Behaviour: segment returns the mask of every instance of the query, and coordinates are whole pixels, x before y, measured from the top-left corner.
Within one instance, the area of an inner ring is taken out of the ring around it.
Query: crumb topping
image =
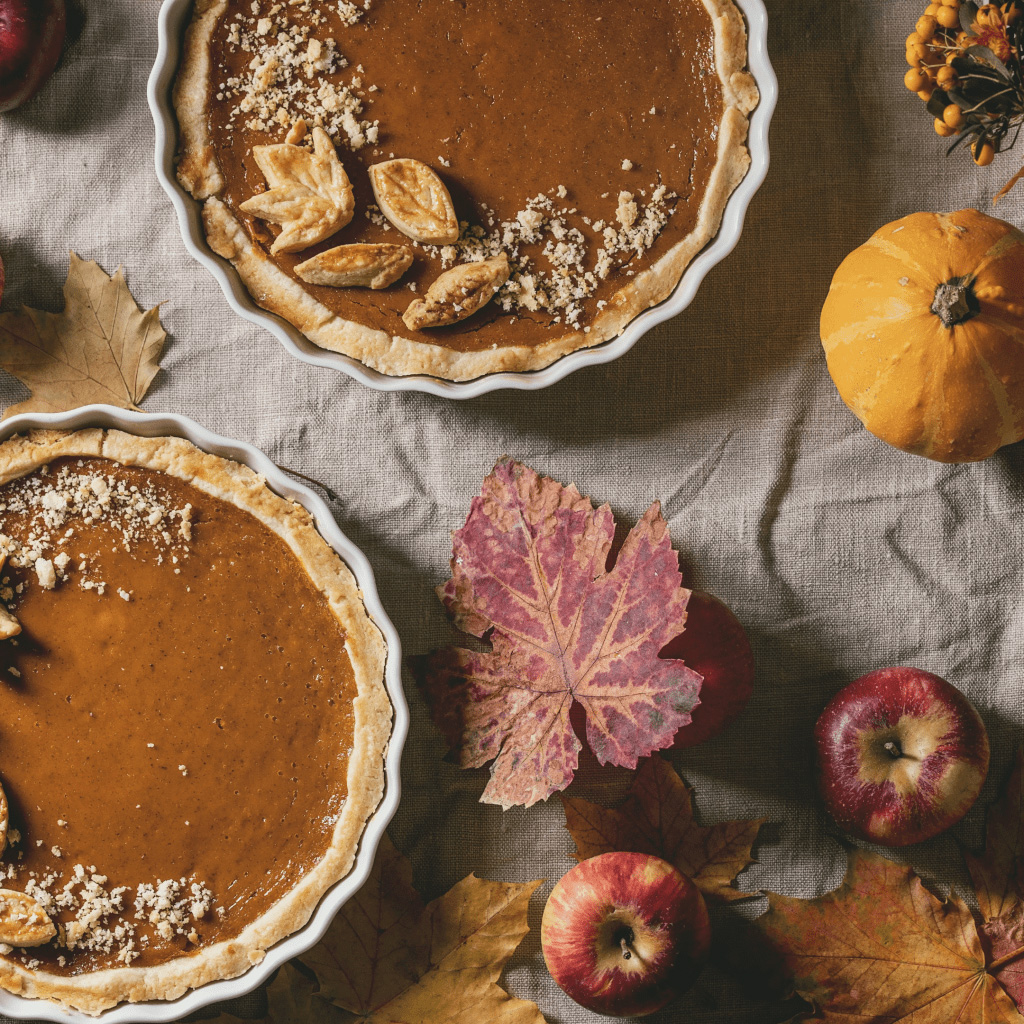
[[[579,328],[584,312],[583,304],[614,271],[651,248],[673,212],[678,196],[661,183],[652,186],[649,200],[641,207],[633,193],[620,192],[615,217],[618,225],[582,218],[587,227],[598,233],[601,243],[593,255],[586,235],[577,227],[570,225],[569,218],[578,215],[578,209],[558,206],[550,195],[540,194],[530,199],[514,218],[500,222],[487,210],[487,227],[463,223],[459,241],[447,246],[425,246],[426,251],[440,259],[445,269],[457,262],[477,262],[506,253],[513,268],[508,280],[498,292],[495,299],[506,312],[545,312],[560,322]],[[522,251],[526,245],[540,245],[549,269],[542,269]],[[565,198],[566,190],[563,185],[554,190],[557,198]]]
[[[122,547],[130,554],[136,544],[146,540],[158,549],[158,559],[188,557],[192,531],[192,507],[189,503],[177,508],[152,485],[140,487],[99,471],[85,469],[80,459],[76,469],[64,464],[55,473],[49,466],[0,489],[0,524],[5,515],[27,516],[29,521],[23,537],[19,539],[0,533],[0,549],[13,567],[33,570],[39,587],[50,591],[77,572],[79,587],[104,594],[108,583],[90,576],[88,555],[79,553],[76,561],[68,551],[75,548],[78,528],[102,522],[110,525],[119,536]],[[9,607],[26,584],[12,585],[10,577],[0,578],[0,599]],[[125,602],[131,600],[131,591],[119,586],[116,591]]]
[[[127,905],[129,889],[124,886],[109,887],[109,879],[92,867],[75,864],[67,881],[55,872],[44,875],[30,873],[24,884],[24,893],[33,898],[58,929],[52,944],[70,952],[80,950],[112,955],[122,964],[129,965],[151,941],[149,933],[140,931],[139,924],[152,925],[154,933],[167,942],[180,935],[195,944],[200,938],[194,926],[210,911],[214,903],[211,891],[199,881],[182,878],[140,884],[135,891],[132,906]],[[10,864],[5,871],[6,878],[16,878],[19,869]],[[57,962],[63,967],[67,960],[62,955]]]
[[[239,13],[226,24],[228,50],[253,55],[241,74],[229,76],[218,84],[217,99],[231,101],[229,127],[241,125],[250,130],[266,132],[302,122],[323,128],[336,142],[343,142],[354,151],[378,141],[379,123],[364,118],[363,80],[355,73],[347,83],[333,82],[329,76],[336,76],[350,66],[332,36],[321,40],[313,31],[327,23],[327,18],[308,0],[269,3],[253,0],[249,15]],[[359,4],[342,0],[336,10],[344,27],[353,27],[370,7],[370,0]],[[295,19],[294,14],[304,15],[301,21]]]

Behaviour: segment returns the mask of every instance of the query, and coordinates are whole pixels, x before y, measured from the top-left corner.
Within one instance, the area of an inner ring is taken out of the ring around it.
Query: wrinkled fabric
[[[507,453],[611,506],[621,524],[630,525],[660,497],[689,581],[724,598],[748,628],[758,660],[757,692],[742,720],[717,740],[671,758],[696,791],[701,820],[766,816],[769,820],[743,887],[811,897],[839,884],[844,850],[816,800],[810,732],[818,712],[842,684],[880,665],[912,663],[948,678],[975,701],[991,733],[994,766],[982,802],[994,796],[1024,725],[1024,575],[1020,519],[1024,447],[1011,447],[982,465],[942,466],[892,450],[867,434],[843,405],[826,373],[816,323],[832,272],[846,253],[888,220],[921,209],[991,208],[989,199],[1024,157],[1005,156],[979,172],[961,151],[948,158],[920,101],[903,87],[903,42],[920,12],[918,6],[881,0],[769,0],[771,53],[783,94],[771,130],[772,170],[750,208],[738,248],[710,273],[688,311],[657,328],[614,364],[583,370],[542,393],[505,391],[461,404],[425,395],[376,393],[337,373],[296,362],[269,333],[233,315],[214,280],[184,249],[170,203],[155,179],[145,83],[156,49],[156,0],[89,3],[80,37],[44,93],[19,111],[0,116],[0,250],[9,278],[3,305],[58,309],[69,247],[112,272],[121,263],[140,306],[158,303],[171,340],[145,409],[187,414],[217,432],[254,443],[280,464],[313,476],[338,492],[332,508],[341,526],[368,555],[406,653],[420,653],[454,637],[433,588],[446,579],[450,540],[494,460]],[[442,744],[407,676],[413,723],[403,762],[401,807],[390,830],[426,898],[436,897],[469,872],[500,880],[558,879],[572,864],[559,801],[507,812],[476,803],[487,774],[445,764]],[[692,993],[652,1020],[693,1024],[773,1024],[783,1009],[747,994],[723,972],[708,969]],[[552,1022],[578,1024],[595,1019],[554,988],[540,954],[539,926],[546,886],[533,901],[530,932],[506,974],[510,992],[537,1001]],[[956,842],[981,843],[981,805],[949,834],[898,855],[941,886],[964,883]],[[601,769],[585,756],[573,793],[609,801],[623,792],[629,773]],[[761,912],[763,899],[715,913],[716,932],[727,941],[740,915]],[[1024,225],[1024,184],[998,206],[1000,216]],[[25,397],[24,388],[4,375],[0,395],[5,405]],[[232,1006],[247,1017],[260,1011],[258,995]]]

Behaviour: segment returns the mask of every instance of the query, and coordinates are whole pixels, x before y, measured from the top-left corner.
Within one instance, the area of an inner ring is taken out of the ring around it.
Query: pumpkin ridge
[[[931,375],[931,393],[922,413],[922,428],[918,444],[920,453],[933,458],[936,447],[935,440],[942,430],[942,416],[946,406],[945,380],[949,365],[949,352],[952,344],[942,344],[941,365],[936,368]],[[951,343],[955,342],[955,332],[949,332],[949,337],[942,340]]]
[[[973,275],[975,279],[989,271],[990,267],[1007,255],[1013,255],[1019,259],[1019,253],[1014,251],[1024,242],[1024,236],[1011,229],[994,241],[975,268]]]
[[[1009,395],[1004,384],[993,369],[987,357],[983,355],[979,348],[976,340],[971,338],[971,346],[976,360],[995,403],[1000,422],[999,443],[996,447],[1000,447],[1016,439],[1016,427]]]
[[[926,279],[934,277],[934,273],[917,261],[906,248],[888,239],[873,238],[866,242],[862,248],[879,250],[903,267],[908,268]],[[909,273],[906,276],[913,278]]]
[[[875,329],[877,325],[886,325],[896,323],[903,323],[912,324],[918,319],[925,319],[926,313],[914,312],[912,307],[909,312],[903,311],[889,315],[871,314],[856,323],[834,328],[822,342],[827,355],[842,345],[847,345],[857,340],[864,333]]]
[[[998,327],[1002,332],[1006,340],[1016,345],[1024,345],[1024,333],[1021,332],[1020,326],[1011,322],[996,314],[991,313],[988,309],[983,309],[983,315],[986,326],[993,327]]]
[[[1000,434],[1000,447],[1018,440],[1021,432],[1017,420],[1023,417],[1014,415],[1014,406],[1005,382],[1000,378],[987,354],[982,352],[977,338],[972,337],[971,344],[997,406],[1003,428]],[[1005,341],[1020,347],[1024,346],[1024,337],[1018,327],[1005,323],[998,318],[986,316],[986,328],[999,328]]]

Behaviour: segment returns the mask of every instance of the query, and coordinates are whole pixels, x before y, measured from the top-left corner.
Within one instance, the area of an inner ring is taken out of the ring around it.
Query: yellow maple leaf
[[[135,410],[159,369],[159,360],[166,338],[156,307],[143,313],[136,304],[119,268],[111,278],[94,262],[83,260],[71,251],[67,278],[64,286],[65,308],[59,315],[22,306],[22,310],[0,314],[0,366],[28,386],[32,397],[5,410],[4,417],[24,412],[58,412],[93,403],[104,403]]]

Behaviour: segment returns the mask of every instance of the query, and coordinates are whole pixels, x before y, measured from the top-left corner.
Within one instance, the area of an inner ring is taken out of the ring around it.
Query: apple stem
[[[884,744],[884,748],[894,760],[901,758],[903,753],[898,744],[894,741],[890,740]]]
[[[632,958],[632,951],[626,938],[622,937],[620,940],[620,944],[622,951],[623,959],[628,960]]]

